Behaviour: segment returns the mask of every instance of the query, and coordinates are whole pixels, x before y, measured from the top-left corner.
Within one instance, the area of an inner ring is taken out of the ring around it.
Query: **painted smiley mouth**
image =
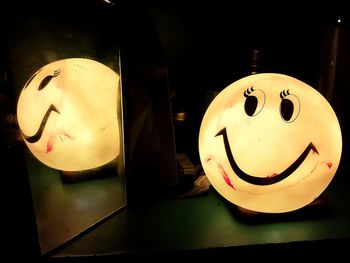
[[[219,136],[222,135],[224,143],[226,154],[233,170],[238,177],[243,180],[251,184],[258,185],[270,185],[281,181],[286,178],[294,172],[303,162],[311,151],[318,154],[316,147],[310,142],[309,144],[300,156],[286,169],[282,172],[268,177],[258,177],[250,175],[241,170],[237,164],[232,154],[227,135],[226,128],[221,129],[215,136]]]
[[[60,113],[56,107],[55,107],[52,103],[46,112],[36,133],[32,136],[27,136],[22,133],[24,137],[25,140],[30,143],[34,143],[40,140],[41,137],[44,130],[49,117],[52,111],[56,111],[59,115]]]

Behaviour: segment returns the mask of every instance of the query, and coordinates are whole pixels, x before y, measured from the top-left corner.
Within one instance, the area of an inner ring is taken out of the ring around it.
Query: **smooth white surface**
[[[25,143],[33,154],[42,162],[50,167],[66,171],[74,171],[90,169],[104,165],[119,156],[120,146],[119,123],[118,115],[119,75],[106,66],[93,60],[80,58],[72,58],[53,62],[38,70],[29,80],[24,87],[18,100],[17,109],[18,123],[24,138],[34,136],[38,132],[40,125],[44,122],[41,136],[37,136],[38,140],[31,143],[24,139]],[[42,120],[50,107],[55,107],[58,111],[50,111],[46,123]]]
[[[298,209],[308,204],[318,197],[329,184],[334,176],[339,164],[342,150],[342,142],[340,126],[335,113],[325,98],[311,86],[287,75],[268,73],[262,73],[245,77],[233,83],[219,93],[209,106],[203,118],[199,135],[199,151],[202,165],[207,176],[215,189],[225,198],[238,206],[255,211],[275,213],[291,211]],[[245,105],[247,98],[244,93],[257,97],[256,109],[250,117],[245,110]],[[242,178],[229,160],[230,153],[240,170],[251,178],[267,178],[260,180],[263,184],[248,181]],[[283,119],[282,98],[289,101],[289,105],[293,104],[293,111],[287,119]],[[225,150],[224,136],[217,133],[226,129],[228,145]],[[285,175],[282,180],[271,183],[273,179],[278,179],[281,174]],[[314,149],[306,148],[312,144]],[[302,156],[304,150],[306,154]]]

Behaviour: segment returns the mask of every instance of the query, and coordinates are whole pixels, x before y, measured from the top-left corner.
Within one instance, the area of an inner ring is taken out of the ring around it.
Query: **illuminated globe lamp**
[[[24,142],[35,157],[49,167],[63,171],[67,174],[73,176],[82,171],[89,171],[108,164],[118,157],[120,150],[120,135],[118,119],[119,83],[119,75],[108,67],[94,60],[82,58],[71,58],[53,62],[43,67],[31,76],[21,91],[17,105],[17,119]]]
[[[262,73],[245,77],[233,83],[219,93],[208,107],[201,124],[199,135],[199,149],[200,159],[204,170],[214,189],[226,199],[239,207],[249,211],[267,213],[282,213],[297,210],[312,203],[325,190],[332,180],[339,165],[342,149],[342,139],[340,126],[336,115],[329,103],[320,93],[306,83],[287,75],[272,73]]]

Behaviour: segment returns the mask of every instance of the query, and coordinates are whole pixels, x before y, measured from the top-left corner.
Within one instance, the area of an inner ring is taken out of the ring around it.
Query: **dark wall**
[[[209,91],[220,91],[233,82],[251,73],[253,49],[258,50],[258,72],[272,72],[290,75],[305,82],[326,95],[328,87],[324,85],[324,80],[328,78],[329,67],[335,28],[340,27],[341,31],[337,49],[338,57],[334,83],[335,87],[333,97],[330,101],[340,119],[342,126],[345,126],[349,106],[342,95],[350,84],[350,79],[346,71],[350,59],[349,52],[346,47],[349,42],[349,10],[334,2],[320,3],[315,6],[308,6],[302,1],[287,1],[272,4],[267,1],[238,3],[230,1],[225,2],[219,1],[204,3],[188,3],[191,1],[170,1],[148,1],[141,5],[154,22],[158,30],[159,36],[168,60],[169,74],[169,87],[171,91],[173,112],[186,111],[190,128],[188,133],[187,144],[192,160],[198,163],[197,140],[200,123],[209,102],[207,96]],[[336,23],[340,17],[342,23]]]

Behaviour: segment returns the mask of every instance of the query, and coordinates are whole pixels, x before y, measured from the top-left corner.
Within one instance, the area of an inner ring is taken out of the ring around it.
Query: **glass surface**
[[[17,144],[24,154],[19,154],[17,162],[25,164],[31,196],[41,255],[48,255],[85,233],[114,214],[126,205],[124,158],[122,90],[120,82],[119,49],[119,23],[118,8],[113,2],[97,1],[62,1],[53,8],[51,3],[30,3],[19,11],[15,5],[7,7],[9,13],[18,18],[6,25],[5,40],[1,59],[2,75],[6,76],[6,81],[2,79],[2,85],[6,85],[6,91],[1,89],[1,95],[9,106],[6,110],[2,99],[1,108],[4,116],[1,120],[4,134],[12,134],[8,138],[3,136],[2,146]],[[19,175],[20,180],[25,180],[23,175]]]

